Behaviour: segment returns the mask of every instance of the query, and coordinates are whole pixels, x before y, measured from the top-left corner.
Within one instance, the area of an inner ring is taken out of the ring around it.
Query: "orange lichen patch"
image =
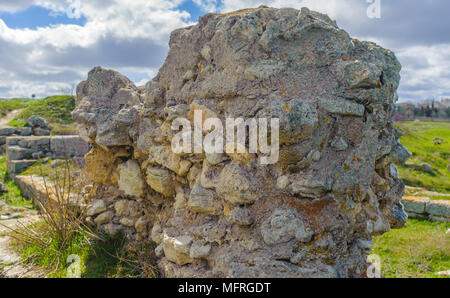
[[[377,80],[377,84],[376,88],[380,89],[382,86],[380,80]]]
[[[283,108],[287,110],[291,110],[291,107],[288,105],[283,105]]]
[[[342,61],[349,61],[349,59],[344,57],[343,56]]]
[[[325,139],[323,139],[319,146],[319,150],[322,151],[324,147],[325,141]]]
[[[354,41],[355,46],[356,45],[360,44],[360,41],[356,39]]]
[[[355,88],[350,88],[349,90],[353,92],[354,90],[355,92]]]
[[[286,89],[282,89],[281,93],[282,91],[282,94],[286,93]]]
[[[350,166],[346,164],[344,164],[344,170],[347,171],[350,169]]]

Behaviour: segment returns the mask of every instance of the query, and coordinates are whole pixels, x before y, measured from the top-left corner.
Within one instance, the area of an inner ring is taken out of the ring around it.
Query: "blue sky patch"
[[[82,16],[77,19],[73,18],[69,18],[67,15],[62,13],[55,15],[55,12],[42,7],[36,6],[32,6],[24,10],[14,13],[0,12],[0,19],[2,19],[9,28],[18,29],[22,29],[26,28],[31,29],[35,29],[39,27],[47,27],[51,25],[66,24],[73,24],[82,26],[86,23],[86,19]]]

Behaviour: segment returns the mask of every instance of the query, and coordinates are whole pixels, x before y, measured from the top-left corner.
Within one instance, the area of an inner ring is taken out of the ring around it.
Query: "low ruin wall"
[[[404,208],[408,215],[413,218],[425,219],[433,221],[442,222],[450,222],[450,201],[446,200],[431,200],[425,197],[415,197],[407,196],[402,198],[402,203],[404,206]]]
[[[132,240],[157,242],[158,267],[165,277],[365,277],[368,265],[367,256],[371,249],[372,237],[402,226],[407,218],[400,201],[405,190],[394,163],[403,163],[411,154],[397,141],[401,133],[395,129],[391,117],[395,102],[401,66],[393,53],[373,43],[353,39],[326,15],[304,9],[276,9],[262,7],[224,14],[209,14],[200,18],[198,24],[172,32],[168,57],[155,78],[143,87],[137,87],[127,78],[114,71],[97,67],[90,71],[87,80],[78,85],[76,108],[72,114],[78,125],[80,136],[94,146],[86,156],[86,168],[94,179],[87,221],[108,233],[124,231]],[[243,126],[243,143],[233,137],[222,144],[219,138],[212,142],[220,152],[207,153],[197,141],[220,135],[220,123],[239,118],[258,121],[258,130]],[[193,140],[194,150],[174,150],[174,144],[181,140],[188,145]],[[264,136],[255,143],[250,130]],[[183,123],[187,130],[180,133],[179,123]]]
[[[63,158],[83,157],[89,150],[89,144],[78,136],[13,136],[11,137],[7,137],[5,147],[7,158],[7,166],[9,174],[14,175],[23,171],[27,168],[35,163],[39,159],[47,157],[56,159]]]

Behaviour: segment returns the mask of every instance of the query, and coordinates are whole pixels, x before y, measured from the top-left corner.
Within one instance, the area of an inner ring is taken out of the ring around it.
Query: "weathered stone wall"
[[[77,89],[77,106],[72,116],[78,121],[80,135],[94,146],[86,156],[87,168],[94,180],[91,195],[97,199],[91,202],[87,220],[108,232],[123,230],[132,238],[144,241],[152,240],[159,244],[156,251],[162,273],[168,277],[364,277],[372,236],[386,232],[392,227],[401,227],[407,218],[399,201],[405,190],[393,163],[405,162],[410,153],[398,142],[400,132],[395,130],[391,119],[401,67],[394,54],[373,43],[353,39],[326,16],[307,10],[260,8],[224,14],[209,14],[201,17],[197,25],[177,30],[171,34],[169,55],[157,76],[144,87],[137,87],[128,79],[114,71],[95,67]],[[280,152],[278,162],[272,165],[261,165],[264,154],[176,154],[171,150],[172,122],[176,117],[185,117],[191,120],[195,110],[202,110],[207,117],[280,118]]]
[[[7,158],[7,164],[8,172],[13,175],[21,172],[33,164],[39,159],[47,157],[54,158],[66,158],[83,157],[89,150],[89,144],[78,136],[14,136],[12,137],[7,137],[5,146]]]
[[[414,197],[408,196],[402,198],[402,204],[404,205],[404,209],[410,217],[417,218],[425,219],[433,221],[442,222],[450,222],[450,201],[446,200],[432,200],[428,198],[424,197]]]

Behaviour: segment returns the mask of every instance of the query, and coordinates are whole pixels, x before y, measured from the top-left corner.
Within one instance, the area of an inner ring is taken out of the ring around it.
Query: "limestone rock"
[[[162,230],[160,225],[154,225],[151,231],[151,236],[152,240],[158,244],[162,242],[163,234],[162,235]]]
[[[257,190],[256,189],[257,187],[250,177],[250,173],[243,167],[237,164],[230,163],[223,169],[220,175],[219,182],[216,189],[219,196],[228,202],[236,205],[243,204],[247,204],[254,203],[258,198]]]
[[[89,205],[87,209],[87,215],[89,216],[93,216],[103,212],[106,210],[106,205],[104,201],[102,200],[96,200]]]
[[[138,233],[147,233],[148,220],[147,217],[143,216],[143,217],[138,218],[134,225],[135,228]]]
[[[254,219],[249,209],[242,207],[235,207],[230,211],[229,218],[230,222],[233,223],[243,226],[247,226],[251,225],[254,221]]]
[[[304,242],[308,242],[311,238],[313,234],[311,230],[305,225],[294,211],[287,209],[276,209],[272,215],[262,224],[261,229],[261,233],[265,242],[270,245],[287,242],[294,238],[298,241]]]
[[[93,180],[93,202],[104,199],[105,205],[89,217],[115,210],[114,218],[98,227],[110,232],[121,230],[138,241],[150,238],[158,244],[158,264],[164,276],[177,277],[365,277],[371,237],[402,226],[407,218],[400,202],[405,190],[394,164],[404,164],[410,154],[397,140],[402,134],[394,128],[392,113],[400,78],[401,65],[393,53],[373,43],[353,39],[327,16],[307,9],[258,7],[234,12],[201,16],[197,24],[172,31],[168,56],[156,76],[144,86],[136,87],[131,81],[115,71],[95,67],[77,89],[76,108],[72,114],[77,122],[80,136],[93,147],[86,157],[86,167]],[[190,130],[197,126],[196,137],[206,138],[214,127],[203,127],[214,119],[219,119],[225,129],[227,120],[243,120],[244,127],[233,129],[245,133],[244,144],[236,145],[236,138],[225,139],[222,145],[240,146],[245,152],[206,153],[202,150],[172,151],[172,142],[180,136],[183,142],[195,139]],[[438,219],[443,217],[444,205],[421,204]],[[258,136],[258,153],[251,150],[254,119],[257,123],[257,132],[268,132]],[[48,142],[39,144],[33,140],[33,147],[48,147]],[[405,203],[405,211],[416,208],[413,203]],[[261,163],[269,156],[273,157],[273,164]],[[16,145],[19,141],[9,137],[5,142]],[[196,111],[202,111],[202,118],[195,118]],[[185,123],[177,130],[176,125],[180,120]]]
[[[210,244],[202,245],[201,243],[195,242],[191,245],[190,250],[190,254],[189,254],[191,258],[196,259],[204,258],[208,256],[211,250],[211,246]]]
[[[44,129],[48,128],[48,123],[44,118],[34,115],[33,115],[29,117],[27,121],[27,125],[32,128],[38,127]]]
[[[191,191],[190,197],[188,202],[188,206],[195,212],[211,214],[215,215],[219,215],[222,211],[223,208],[222,205],[216,196],[215,192],[203,188],[200,184],[196,184]]]
[[[97,225],[101,225],[107,223],[111,221],[114,215],[114,212],[110,211],[108,211],[103,213],[102,213],[96,217],[94,221]]]
[[[137,161],[133,160],[128,160],[127,162],[119,165],[118,169],[119,175],[119,179],[118,183],[119,187],[125,194],[130,196],[141,197],[144,193],[144,181],[141,174],[141,170],[139,165]]]
[[[193,262],[193,258],[190,255],[190,247],[194,239],[190,236],[185,236],[171,237],[164,233],[162,243],[163,243],[164,253],[165,257],[169,260],[176,263],[176,264],[181,266],[189,263]]]
[[[147,170],[147,176],[146,180],[148,184],[151,188],[167,197],[173,196],[174,190],[173,181],[169,171],[165,169],[154,167],[149,167]]]

